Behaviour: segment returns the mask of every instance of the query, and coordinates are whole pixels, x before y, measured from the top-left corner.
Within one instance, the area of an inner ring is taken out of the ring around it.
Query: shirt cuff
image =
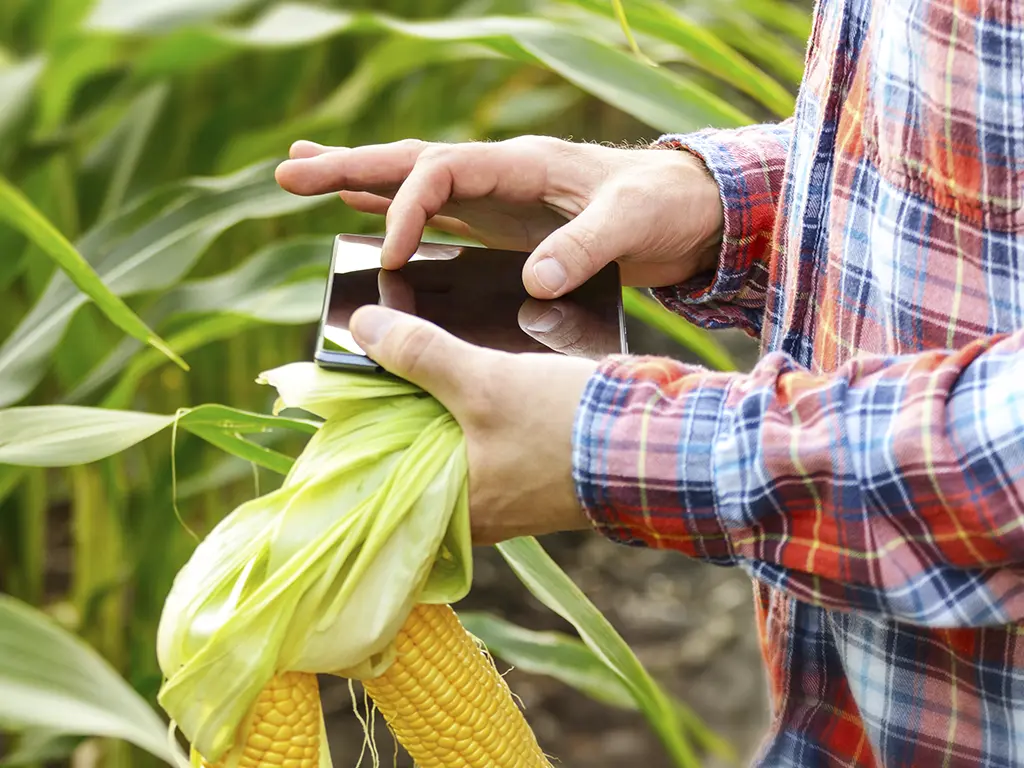
[[[613,541],[631,545],[674,549],[720,565],[737,562],[716,509],[713,458],[727,391],[728,377],[664,358],[614,356],[604,360],[587,383],[575,421],[573,441],[573,475],[579,501],[595,529]]]
[[[681,284],[654,289],[652,294],[670,309],[705,327],[759,326],[768,284],[768,262],[780,194],[783,182],[791,128],[788,124],[754,126],[736,130],[708,130],[686,135],[665,135],[657,141],[658,146],[688,151],[703,161],[718,185],[724,214],[723,238],[716,271],[702,274]]]

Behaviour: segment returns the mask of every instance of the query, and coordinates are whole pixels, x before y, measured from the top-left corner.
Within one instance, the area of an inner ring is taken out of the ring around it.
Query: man
[[[750,374],[715,373],[663,359],[618,357],[596,363],[556,356],[505,355],[465,345],[417,319],[372,306],[353,316],[353,334],[377,361],[431,391],[456,415],[467,434],[474,533],[480,542],[592,525],[616,541],[675,549],[720,565],[738,565],[754,576],[758,619],[772,688],[773,722],[756,764],[766,766],[1008,766],[1024,764],[1024,646],[1017,624],[1024,616],[1024,340],[1024,159],[1024,4],[1017,0],[820,0],[816,13],[804,81],[794,118],[779,125],[664,138],[661,145],[681,150],[620,150],[531,137],[501,143],[442,146],[413,142],[333,151],[300,142],[278,172],[283,186],[302,195],[337,190],[350,206],[387,216],[386,267],[400,267],[427,223],[495,245],[534,250],[522,279],[537,298],[557,297],[617,258],[627,283],[649,287],[670,308],[708,327],[738,325],[761,337],[765,357]]]

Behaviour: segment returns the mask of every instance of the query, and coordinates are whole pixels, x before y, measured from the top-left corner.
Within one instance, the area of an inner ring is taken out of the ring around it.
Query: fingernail
[[[353,316],[350,329],[357,341],[364,346],[375,346],[383,339],[396,320],[396,312],[379,306],[369,305],[359,309]]]
[[[560,290],[565,284],[567,280],[567,275],[561,264],[552,258],[545,258],[536,264],[533,269],[538,282],[547,290],[554,293]]]
[[[556,307],[552,307],[527,326],[526,330],[536,333],[547,333],[554,329],[562,322],[563,316],[561,311]]]

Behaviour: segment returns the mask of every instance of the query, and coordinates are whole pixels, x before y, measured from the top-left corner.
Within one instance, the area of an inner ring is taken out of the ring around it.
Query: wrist
[[[688,264],[686,279],[708,272],[717,271],[724,236],[725,222],[725,210],[719,186],[714,174],[700,156],[685,147],[667,143],[656,145],[663,149],[673,149],[668,162],[677,165],[675,188],[685,191],[686,212],[691,218],[689,223],[693,228],[693,238],[691,247],[686,249],[685,253]]]
[[[695,169],[699,175],[694,186],[694,194],[696,198],[695,210],[699,213],[700,229],[702,235],[698,258],[701,268],[698,272],[715,269],[724,235],[725,212],[720,189],[713,173],[701,157],[685,147],[679,147],[676,153],[691,169]]]

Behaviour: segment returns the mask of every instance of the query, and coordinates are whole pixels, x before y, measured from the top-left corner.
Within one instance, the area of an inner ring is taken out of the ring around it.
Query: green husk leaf
[[[472,576],[466,459],[462,431],[440,403],[409,384],[386,377],[323,371],[314,365],[297,363],[264,373],[260,380],[277,386],[283,407],[300,407],[326,419],[292,467],[281,488],[244,504],[223,520],[199,546],[176,579],[164,608],[158,635],[158,659],[167,679],[158,699],[203,757],[216,761],[236,749],[235,734],[259,692],[274,674],[286,671],[333,673],[362,679],[380,674],[393,660],[393,641],[415,603],[451,603],[467,594]]]

